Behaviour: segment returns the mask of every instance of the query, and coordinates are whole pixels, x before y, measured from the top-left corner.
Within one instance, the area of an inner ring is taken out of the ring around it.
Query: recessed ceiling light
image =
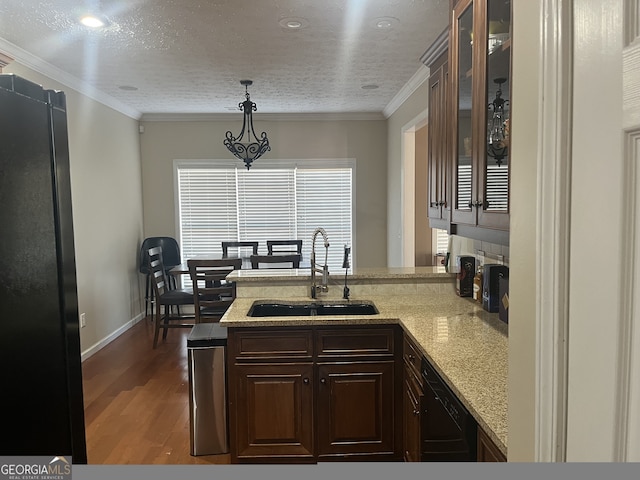
[[[374,24],[377,29],[384,30],[390,29],[394,27],[399,21],[396,17],[379,17],[374,20]]]
[[[379,86],[375,84],[368,84],[361,86],[362,89],[367,90],[371,90],[379,88]]]
[[[138,89],[139,88],[134,86],[128,85],[122,85],[118,87],[118,88],[125,91],[137,91]]]
[[[298,30],[306,27],[310,24],[307,19],[300,17],[285,17],[278,22],[281,27],[287,30]]]
[[[93,15],[86,15],[80,18],[80,22],[84,25],[91,28],[99,28],[104,26],[105,25],[105,21],[98,17]]]

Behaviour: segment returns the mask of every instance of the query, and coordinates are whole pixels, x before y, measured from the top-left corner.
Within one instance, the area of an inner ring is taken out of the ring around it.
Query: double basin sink
[[[324,302],[320,301],[304,302],[264,301],[259,301],[254,303],[247,314],[250,317],[272,317],[295,316],[334,316],[357,315],[374,315],[379,313],[376,307],[373,303],[368,301],[340,302]]]

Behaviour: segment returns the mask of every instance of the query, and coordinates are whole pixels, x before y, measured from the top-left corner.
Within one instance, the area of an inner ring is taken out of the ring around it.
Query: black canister
[[[460,297],[473,297],[473,281],[475,273],[475,257],[471,256],[457,256],[456,292]]]

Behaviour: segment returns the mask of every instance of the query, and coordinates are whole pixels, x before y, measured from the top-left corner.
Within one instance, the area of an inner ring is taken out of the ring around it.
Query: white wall
[[[623,114],[631,110],[629,102],[623,102],[623,88],[632,84],[623,80],[623,38],[626,21],[622,2],[617,0],[564,2],[560,0],[514,1],[512,125],[510,317],[509,334],[509,461],[614,462],[637,458],[637,450],[631,450],[627,431],[638,431],[637,422],[630,424],[630,418],[637,418],[638,404],[628,392],[638,386],[638,377],[630,375],[628,362],[639,345],[628,338],[633,326],[629,316],[633,309],[633,274],[627,265],[634,260],[632,223],[635,219],[633,200],[639,180],[631,173],[638,160],[623,151],[624,139]],[[605,261],[597,262],[597,252],[608,252]]]
[[[633,92],[629,79],[623,80],[623,52],[624,24],[628,19],[622,2],[615,0],[596,2],[581,0],[574,2],[575,26],[573,41],[573,132],[571,178],[570,292],[569,301],[567,431],[567,461],[621,461],[626,440],[620,433],[619,415],[626,420],[618,409],[622,405],[628,380],[624,379],[627,352],[623,348],[625,337],[632,329],[625,310],[634,292],[629,281],[623,280],[627,265],[633,258],[632,250],[622,250],[626,237],[633,242],[633,233],[628,230],[631,218],[628,198],[622,197],[626,185],[632,191],[637,190],[637,180],[624,178],[629,174],[628,166],[637,162],[635,156],[625,157],[623,150],[623,108],[625,113],[633,111],[629,96],[623,97],[623,83],[626,92]],[[593,252],[611,252],[603,262],[594,261]],[[637,79],[638,63],[637,59],[629,77]],[[639,116],[635,116],[636,121],[627,126],[637,129]],[[594,201],[594,192],[606,202]],[[631,380],[631,385],[639,385],[636,378]],[[638,412],[638,404],[629,406]]]
[[[258,133],[266,130],[272,150],[262,157],[271,159],[282,158],[352,158],[356,158],[355,213],[356,222],[354,249],[355,261],[359,267],[373,267],[386,266],[386,215],[387,211],[386,182],[386,122],[382,120],[342,121],[328,121],[308,120],[296,121],[262,120],[256,115],[253,125]],[[178,159],[228,159],[231,155],[222,143],[227,129],[237,133],[240,129],[241,114],[229,115],[233,121],[149,121],[143,122],[145,131],[141,136],[144,208],[144,229],[146,237],[166,235],[178,238],[173,193],[174,185],[173,160]]]
[[[12,63],[3,69],[3,73],[13,73],[50,89],[63,90],[66,95],[69,138],[70,168],[79,312],[86,312],[87,326],[81,329],[81,348],[83,353],[140,315],[143,305],[140,298],[140,276],[138,272],[137,257],[142,235],[142,203],[138,124],[136,120],[119,113],[53,80],[16,63]]]
[[[536,182],[538,162],[538,110],[539,100],[536,95],[539,90],[539,53],[540,25],[535,19],[539,18],[539,2],[517,1],[513,4],[512,81],[512,143],[510,191],[510,269],[509,294],[510,306],[509,323],[508,424],[509,428],[508,451],[508,461],[533,461],[535,457],[535,389],[536,293],[537,278],[536,263],[536,244],[537,186]]]
[[[424,81],[388,119],[387,124],[388,150],[388,162],[386,166],[387,180],[387,193],[388,197],[387,210],[388,223],[386,232],[388,245],[387,258],[387,264],[390,268],[403,266],[403,224],[402,219],[403,199],[403,170],[402,147],[403,129],[410,122],[421,115],[428,106],[428,82]]]

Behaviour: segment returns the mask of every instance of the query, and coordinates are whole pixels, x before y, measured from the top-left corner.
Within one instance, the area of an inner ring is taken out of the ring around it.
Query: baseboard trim
[[[92,356],[107,345],[145,318],[144,314],[140,313],[135,317],[119,328],[81,353],[81,361],[83,362]]]

